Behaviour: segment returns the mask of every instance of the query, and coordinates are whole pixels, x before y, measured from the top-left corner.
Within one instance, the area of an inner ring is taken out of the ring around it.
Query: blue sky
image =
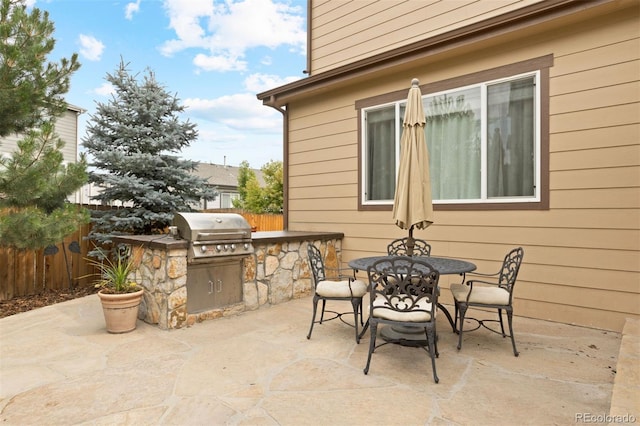
[[[182,117],[197,124],[199,139],[181,152],[184,158],[218,164],[236,165],[246,159],[253,168],[259,168],[270,160],[282,160],[282,115],[256,99],[256,94],[304,77],[303,71],[306,66],[306,0],[79,0],[28,0],[30,5],[49,12],[55,27],[56,48],[49,60],[78,53],[82,67],[72,77],[71,91],[66,96],[68,102],[87,110],[80,118],[79,139],[84,138],[86,122],[95,110],[96,102],[107,103],[112,89],[105,79],[106,74],[114,72],[122,57],[131,72],[143,74],[146,69],[151,69],[160,83],[177,96],[187,109]]]

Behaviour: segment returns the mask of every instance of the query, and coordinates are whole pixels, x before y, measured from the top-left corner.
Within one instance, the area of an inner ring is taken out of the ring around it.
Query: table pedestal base
[[[419,327],[401,326],[390,326],[388,325],[381,328],[380,335],[385,341],[398,344],[405,346],[418,347],[428,346],[428,342],[426,339],[424,328]]]

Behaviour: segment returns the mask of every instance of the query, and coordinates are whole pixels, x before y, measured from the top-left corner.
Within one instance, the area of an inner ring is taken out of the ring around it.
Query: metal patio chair
[[[356,343],[359,343],[360,337],[358,326],[358,315],[361,326],[363,323],[363,318],[362,309],[363,297],[367,292],[367,286],[365,282],[355,278],[355,272],[351,269],[333,269],[325,267],[320,250],[312,244],[308,244],[307,249],[308,257],[313,278],[314,291],[313,300],[313,314],[311,324],[307,338],[310,339],[313,330],[314,324],[335,319],[339,319],[347,325],[351,325],[341,317],[348,313],[341,313],[334,311],[326,311],[326,300],[341,301],[348,300],[352,303],[353,311]],[[317,306],[320,300],[322,300],[322,308],[320,319],[316,322]],[[333,271],[337,274],[336,278],[327,279],[327,271]],[[334,315],[327,319],[324,318],[325,311]],[[343,271],[350,271],[350,275],[345,275]]]
[[[501,268],[498,272],[490,274],[474,272],[467,274],[467,280],[463,283],[450,285],[455,305],[455,327],[460,320],[458,350],[462,347],[463,328],[467,309],[471,307],[480,308],[497,309],[499,320],[481,320],[470,318],[478,322],[477,327],[469,331],[477,330],[481,326],[506,338],[503,322],[502,311],[506,311],[513,350],[515,356],[520,355],[516,348],[512,324],[513,308],[513,293],[517,278],[524,254],[524,250],[520,246],[510,251],[505,257]],[[500,322],[500,332],[487,326],[484,322]]]
[[[407,256],[409,252],[407,244],[409,237],[393,240],[387,247],[387,253],[390,255]],[[431,250],[431,245],[425,241],[420,239],[413,239],[414,244],[413,251],[413,256],[430,256]]]
[[[387,251],[388,255],[407,256],[409,251],[407,244],[409,237],[393,240],[387,247]],[[424,240],[418,239],[413,239],[414,243],[413,256],[429,257],[431,254],[431,245]],[[439,303],[438,306],[445,315],[454,332],[456,331],[453,319],[445,306]]]
[[[420,328],[424,329],[426,346],[421,346],[431,357],[434,381],[438,383],[435,360],[438,356],[436,333],[436,316],[437,306],[439,273],[428,262],[411,257],[399,256],[380,260],[371,265],[368,269],[370,299],[369,304],[369,317],[363,329],[362,334],[366,332],[368,326],[371,330],[370,346],[364,373],[368,374],[372,355],[376,348],[393,342],[387,341],[376,345],[378,324],[385,324],[391,326],[400,326]]]

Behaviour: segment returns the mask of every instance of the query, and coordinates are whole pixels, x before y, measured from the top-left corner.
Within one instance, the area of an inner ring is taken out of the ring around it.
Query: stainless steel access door
[[[187,313],[195,313],[223,307],[242,302],[243,298],[242,267],[242,257],[227,257],[213,260],[211,262],[188,265],[187,272]]]

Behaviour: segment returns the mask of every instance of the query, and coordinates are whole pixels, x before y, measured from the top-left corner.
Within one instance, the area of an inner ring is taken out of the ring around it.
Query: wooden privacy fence
[[[257,214],[246,212],[240,209],[210,209],[203,212],[212,212],[235,213],[239,214],[245,218],[252,228],[253,231],[278,231],[283,230],[283,214]]]
[[[72,288],[78,286],[90,286],[96,278],[96,269],[87,262],[88,252],[93,249],[93,243],[85,239],[91,229],[91,225],[87,224],[65,238],[62,244],[55,245],[56,249],[52,249],[33,251],[20,251],[0,247],[0,300],[7,300],[20,296],[38,294],[51,289],[55,290]],[[256,231],[275,231],[283,229],[283,215],[259,215],[245,212],[235,209],[225,209],[223,210],[207,210],[207,212],[234,212],[242,215]]]
[[[65,289],[78,286],[89,286],[97,278],[93,275],[96,271],[85,259],[93,244],[84,240],[90,229],[90,225],[85,225],[65,238],[63,242],[52,247],[35,251],[29,251],[0,248],[0,300],[6,300],[19,296],[38,294],[50,289]]]

